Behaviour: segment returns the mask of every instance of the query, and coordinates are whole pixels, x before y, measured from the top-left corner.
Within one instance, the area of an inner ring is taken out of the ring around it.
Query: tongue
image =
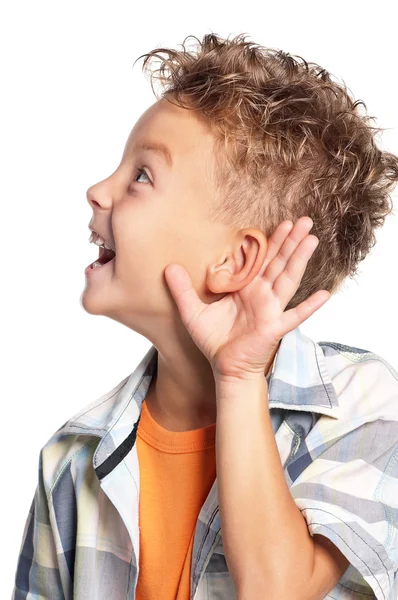
[[[104,265],[115,257],[115,252],[112,250],[105,249],[104,251],[98,259],[97,259],[100,264]]]

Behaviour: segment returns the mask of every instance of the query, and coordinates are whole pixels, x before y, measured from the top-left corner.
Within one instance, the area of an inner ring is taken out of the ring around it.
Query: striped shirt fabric
[[[334,342],[314,342],[297,327],[283,337],[267,379],[271,421],[287,483],[293,498],[305,518],[310,534],[319,533],[330,539],[349,560],[349,566],[341,579],[325,598],[329,600],[398,600],[398,373],[385,359],[370,351]],[[16,570],[12,600],[135,600],[139,570],[140,534],[138,516],[140,477],[136,440],[142,405],[157,365],[157,349],[152,345],[133,372],[107,393],[87,405],[55,432],[41,449],[38,462],[38,482],[24,528]],[[216,479],[197,517],[191,563],[189,600],[234,600],[236,595],[224,555]]]

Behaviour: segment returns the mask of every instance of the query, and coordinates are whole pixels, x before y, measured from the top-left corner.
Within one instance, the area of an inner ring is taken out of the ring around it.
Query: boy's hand
[[[312,218],[305,216],[298,219],[294,226],[291,221],[282,221],[269,239],[265,261],[257,275],[245,286],[238,291],[229,293],[218,301],[208,304],[201,301],[192,284],[192,280],[183,266],[178,264],[167,265],[165,269],[166,280],[178,308],[182,320],[194,342],[209,361],[217,380],[246,380],[255,378],[262,374],[277,345],[284,335],[298,326],[329,300],[331,294],[326,290],[319,290],[296,307],[284,312],[285,308],[299,287],[308,262],[319,242],[317,237],[308,233],[313,225]]]

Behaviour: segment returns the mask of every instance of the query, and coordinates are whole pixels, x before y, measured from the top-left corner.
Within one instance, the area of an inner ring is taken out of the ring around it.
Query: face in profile
[[[214,138],[192,111],[181,108],[162,98],[144,112],[133,128],[127,140],[121,161],[115,172],[87,189],[87,199],[94,213],[90,225],[116,253],[114,259],[99,268],[86,270],[85,288],[81,296],[81,305],[90,314],[104,315],[116,320],[151,339],[154,332],[173,314],[173,301],[163,274],[166,264],[177,262],[186,268],[199,295],[206,301],[206,269],[211,262],[220,258],[228,231],[225,226],[209,222],[206,217],[206,210],[214,192],[212,180]],[[93,245],[93,262],[103,250]],[[167,156],[158,149],[161,144],[168,149]]]

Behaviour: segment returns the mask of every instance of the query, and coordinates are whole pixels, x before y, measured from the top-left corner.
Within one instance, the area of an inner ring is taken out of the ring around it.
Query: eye
[[[137,177],[144,175],[146,176],[150,185],[152,184],[152,183],[147,174],[145,170],[141,168],[137,168],[135,176],[133,178],[132,183],[134,182],[141,183],[137,181]]]

